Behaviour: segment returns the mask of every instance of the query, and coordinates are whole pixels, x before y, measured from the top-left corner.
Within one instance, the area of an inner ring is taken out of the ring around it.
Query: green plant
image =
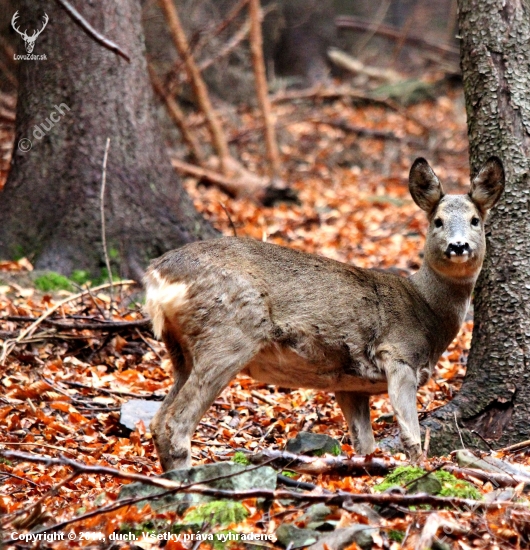
[[[54,272],[49,272],[38,277],[34,280],[34,284],[36,288],[44,292],[54,291],[61,290],[65,290],[72,291],[72,286],[71,281],[66,277],[58,273]]]
[[[239,451],[237,451],[234,455],[231,460],[232,462],[244,465],[246,466],[251,464],[247,457],[243,452]]]
[[[397,530],[391,530],[393,529],[389,530],[387,534],[389,539],[394,541],[400,543],[404,540],[405,532]]]
[[[428,475],[435,477],[441,483],[441,488],[436,494],[440,496],[448,496],[478,500],[481,498],[481,493],[470,483],[466,481],[460,480],[448,472],[440,470],[438,470]],[[387,475],[382,483],[373,487],[374,491],[382,492],[392,487],[399,486],[403,487],[411,485],[415,481],[424,476],[427,472],[419,467],[409,466],[400,466],[391,473]]]
[[[225,526],[235,523],[239,523],[243,521],[248,517],[249,513],[243,504],[238,502],[219,500],[199,505],[186,513],[183,519],[186,524],[202,525],[206,523],[210,525]]]
[[[89,281],[90,281],[90,275],[87,271],[83,270],[75,270],[71,273],[70,277],[71,281],[81,286],[85,284]]]

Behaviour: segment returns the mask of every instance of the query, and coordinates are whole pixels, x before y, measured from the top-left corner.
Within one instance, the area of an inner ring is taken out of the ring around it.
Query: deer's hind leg
[[[372,429],[370,416],[369,395],[353,392],[343,391],[339,391],[335,393],[336,400],[344,414],[349,430],[354,448],[356,453],[364,455],[372,453],[375,448],[375,441]]]
[[[166,346],[172,364],[173,370],[174,382],[168,393],[157,412],[150,423],[150,428],[157,453],[161,460],[163,468],[166,470],[162,457],[168,456],[171,446],[171,441],[163,427],[166,425],[171,405],[176,400],[177,396],[189,377],[193,364],[192,359],[184,350],[177,337],[172,333],[170,329],[166,329],[161,336]]]
[[[182,378],[180,371],[178,377],[151,425],[155,440],[157,451],[164,471],[179,468],[188,467],[191,463],[191,438],[200,420],[212,403],[230,382],[251,360],[261,349],[261,339],[243,332],[238,327],[216,326],[209,329],[207,334],[191,351],[190,358],[184,357],[185,365]]]

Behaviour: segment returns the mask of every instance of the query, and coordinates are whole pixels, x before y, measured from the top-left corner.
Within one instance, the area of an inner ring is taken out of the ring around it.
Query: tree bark
[[[3,221],[0,227],[0,257],[29,256],[37,268],[50,269],[69,275],[73,270],[84,269],[96,276],[104,265],[99,195],[106,138],[111,139],[107,168],[106,219],[108,248],[122,275],[138,277],[149,259],[187,242],[215,236],[217,232],[198,214],[170,164],[153,115],[153,92],[148,78],[139,1],[131,0],[105,0],[95,3],[76,1],[74,6],[90,24],[106,37],[119,45],[131,59],[130,63],[98,43],[76,24],[56,1],[46,0],[38,4],[25,0],[18,4],[22,28],[40,28],[44,13],[49,15],[49,23],[35,43],[35,54],[46,54],[46,61],[20,61],[15,150],[12,169],[0,200]],[[20,39],[17,53],[25,53],[23,43]],[[22,138],[31,139],[31,150],[23,152],[30,144]]]
[[[435,412],[423,424],[431,428],[431,452],[440,454],[461,446],[455,423],[455,413],[466,445],[485,446],[473,431],[497,446],[504,446],[530,437],[530,226],[528,213],[530,193],[529,180],[530,134],[530,84],[528,80],[528,68],[530,64],[530,4],[529,0],[459,0],[459,25],[462,38],[461,57],[467,110],[472,176],[489,155],[495,154],[502,158],[506,173],[506,189],[504,197],[491,215],[487,228],[488,254],[475,291],[475,321],[466,377],[461,390],[450,404]]]

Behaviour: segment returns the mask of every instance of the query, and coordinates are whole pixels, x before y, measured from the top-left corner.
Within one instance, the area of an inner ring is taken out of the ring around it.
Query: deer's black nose
[[[470,247],[468,243],[464,243],[457,241],[459,242],[450,243],[447,248],[446,252],[447,256],[461,256],[470,252]]]

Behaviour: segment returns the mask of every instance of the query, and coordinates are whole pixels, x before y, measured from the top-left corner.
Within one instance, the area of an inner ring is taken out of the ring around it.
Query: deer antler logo
[[[34,46],[37,38],[42,32],[46,26],[49,20],[48,16],[45,12],[44,17],[44,23],[42,27],[39,31],[34,30],[32,35],[29,37],[26,31],[22,32],[17,27],[17,20],[19,16],[18,9],[13,16],[11,22],[13,29],[21,36],[25,43],[25,47],[28,54],[33,52]]]

